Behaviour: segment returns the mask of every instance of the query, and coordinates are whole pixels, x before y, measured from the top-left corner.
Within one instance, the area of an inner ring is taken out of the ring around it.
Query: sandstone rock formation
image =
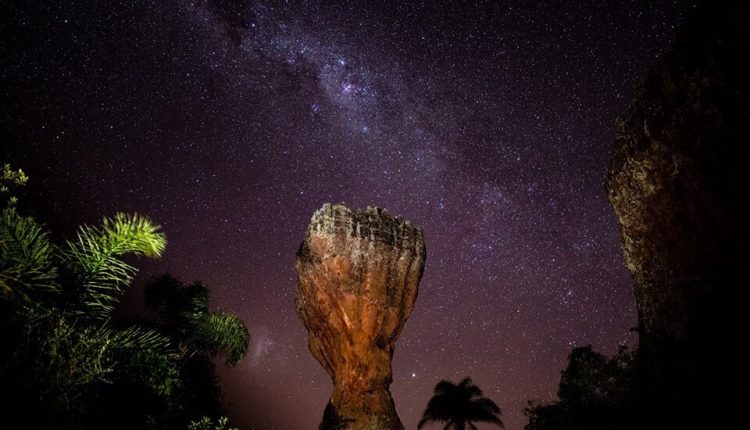
[[[313,216],[297,255],[296,266],[298,274],[297,313],[309,333],[309,350],[334,381],[334,389],[319,429],[403,429],[388,388],[392,380],[391,363],[395,343],[414,305],[426,255],[423,231],[408,220],[397,218],[380,208],[368,207],[364,212],[354,212],[342,204],[324,204]]]
[[[614,153],[607,181],[608,195],[617,216],[625,260],[634,280],[640,327],[641,400],[677,428],[682,419],[690,421],[691,428],[706,424],[717,425],[714,408],[728,409],[741,365],[738,356],[726,349],[739,340],[746,320],[740,307],[740,290],[748,285],[746,265],[748,237],[747,185],[750,181],[750,98],[750,69],[745,61],[750,48],[747,6],[728,7],[723,1],[715,5],[705,2],[683,29],[671,51],[649,72],[627,112],[618,120]]]

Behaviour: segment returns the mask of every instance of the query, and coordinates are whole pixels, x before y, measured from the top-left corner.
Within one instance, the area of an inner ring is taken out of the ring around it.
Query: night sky
[[[525,421],[520,411],[529,399],[552,400],[565,359],[572,347],[590,344],[611,354],[622,343],[634,344],[636,316],[632,287],[619,250],[616,223],[603,186],[612,145],[615,119],[625,108],[636,82],[667,47],[690,4],[666,2],[535,2],[424,3],[338,2],[334,4],[266,2],[239,3],[227,1],[0,2],[0,156],[30,174],[21,207],[60,232],[118,211],[145,213],[163,226],[170,244],[161,261],[138,260],[138,286],[154,274],[168,271],[184,281],[201,279],[211,287],[213,306],[239,314],[253,336],[247,358],[235,370],[219,366],[230,414],[240,429],[316,429],[332,387],[328,377],[307,350],[307,335],[294,311],[295,255],[313,211],[326,202],[344,202],[355,209],[375,204],[424,227],[429,255],[416,306],[395,349],[392,392],[405,427],[414,429],[437,381],[469,376],[502,407],[507,429],[519,430]],[[137,289],[126,300],[128,310],[138,301]]]

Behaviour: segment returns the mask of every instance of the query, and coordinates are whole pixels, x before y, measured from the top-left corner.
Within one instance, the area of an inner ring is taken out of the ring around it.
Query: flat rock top
[[[318,235],[343,238],[355,238],[364,239],[401,249],[408,248],[424,248],[424,234],[422,228],[414,224],[409,220],[394,216],[385,209],[369,206],[363,211],[354,211],[342,204],[326,203],[314,213],[305,235]]]

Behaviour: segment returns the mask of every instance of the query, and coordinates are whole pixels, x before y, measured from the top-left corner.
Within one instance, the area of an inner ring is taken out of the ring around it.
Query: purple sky
[[[421,2],[388,3],[372,2],[253,2],[242,4],[226,1],[48,2],[4,2],[0,7],[0,128],[1,156],[30,173],[24,202],[40,219],[61,230],[120,211],[145,213],[163,226],[170,242],[163,260],[137,262],[143,271],[138,281],[167,270],[184,281],[201,279],[211,287],[214,307],[240,314],[253,336],[248,356],[236,369],[220,369],[231,417],[241,429],[316,429],[332,385],[306,348],[306,333],[294,312],[295,281],[294,258],[312,212],[326,202],[344,202],[356,208],[377,204],[424,227],[429,254],[416,306],[396,347],[392,391],[405,427],[414,429],[437,381],[469,376],[502,407],[507,429],[520,430],[525,420],[520,411],[529,399],[553,400],[559,375],[571,347],[588,344],[612,354],[620,343],[633,342],[636,317],[632,288],[619,251],[615,221],[603,185],[612,144],[615,118],[625,109],[635,83],[669,43],[688,3],[624,1],[614,2],[479,2],[473,7]]]

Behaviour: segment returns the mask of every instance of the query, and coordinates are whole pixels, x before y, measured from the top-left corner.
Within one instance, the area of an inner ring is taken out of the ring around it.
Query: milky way
[[[306,350],[306,334],[294,312],[295,281],[294,257],[312,212],[326,202],[345,202],[354,208],[377,204],[424,227],[429,256],[415,309],[395,349],[393,395],[405,426],[414,428],[437,381],[469,376],[502,407],[508,429],[521,429],[527,399],[553,400],[559,373],[572,346],[590,344],[609,353],[632,340],[636,314],[631,284],[618,247],[616,226],[603,186],[617,115],[623,111],[637,81],[668,45],[689,4],[644,5],[633,0],[606,6],[601,2],[481,2],[460,7],[425,3],[340,2],[323,6],[316,3],[156,2],[55,2],[3,2],[0,50],[1,157],[28,171],[32,181],[23,197],[25,208],[60,231],[116,211],[141,212],[161,223],[171,243],[163,260],[137,262],[143,270],[138,282],[165,270],[186,281],[201,279],[211,286],[214,306],[240,314],[253,336],[246,360],[236,369],[220,368],[230,416],[242,429],[315,429],[331,389],[328,377]],[[126,299],[127,309],[136,308],[137,290]]]

